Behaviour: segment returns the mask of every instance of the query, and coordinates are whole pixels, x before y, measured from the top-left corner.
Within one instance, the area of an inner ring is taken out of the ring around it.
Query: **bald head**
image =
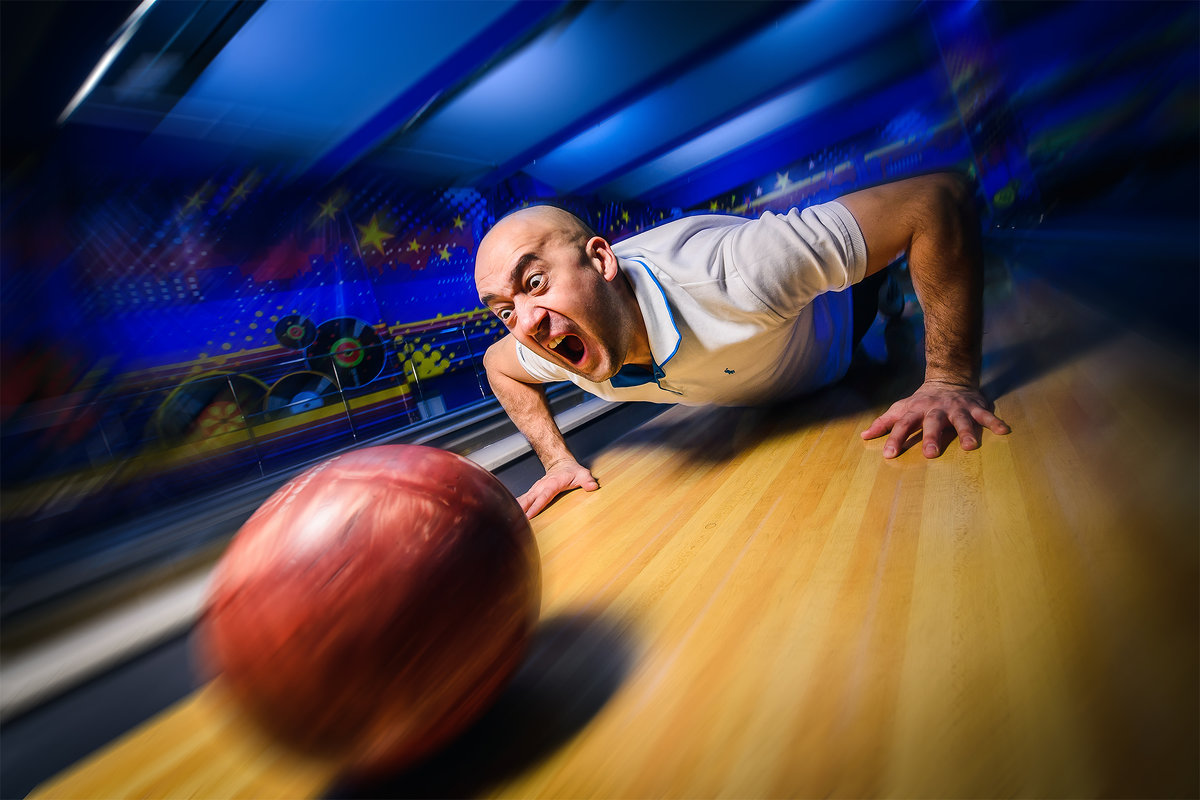
[[[526,232],[536,231],[555,239],[571,243],[581,247],[597,233],[576,215],[555,206],[539,205],[524,208],[511,212],[500,219],[482,240],[480,246],[481,252],[488,240],[505,236],[506,232],[516,229]]]
[[[553,206],[539,205],[516,210],[501,218],[481,240],[476,254],[475,279],[484,304],[488,302],[483,284],[488,282],[487,277],[512,269],[515,250],[540,253],[550,250],[571,252],[579,263],[585,262],[587,244],[596,234],[583,220],[567,211]]]

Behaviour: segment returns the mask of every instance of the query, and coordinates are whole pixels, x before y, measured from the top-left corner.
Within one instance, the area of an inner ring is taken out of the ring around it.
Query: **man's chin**
[[[565,368],[593,383],[603,383],[609,380],[619,371],[619,367],[615,367],[608,363],[601,363],[593,365],[575,365],[565,364]]]
[[[589,381],[598,384],[607,382],[618,372],[622,366],[614,356],[603,349],[597,350],[586,348],[577,362],[573,362],[566,358],[562,354],[552,351],[551,361],[559,365],[564,369]]]

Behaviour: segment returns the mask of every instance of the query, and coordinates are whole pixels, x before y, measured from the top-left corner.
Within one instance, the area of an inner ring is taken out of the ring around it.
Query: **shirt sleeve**
[[[516,351],[518,359],[524,369],[535,379],[544,383],[569,380],[570,376],[564,369],[552,364],[545,359],[537,355],[521,344],[516,342]]]
[[[794,317],[819,294],[843,290],[863,279],[866,271],[866,249],[860,228],[851,213],[839,203],[831,202],[802,210],[792,209],[786,214],[768,213],[729,230],[722,247],[722,256],[727,272],[737,274],[749,290],[774,312],[784,317]]]

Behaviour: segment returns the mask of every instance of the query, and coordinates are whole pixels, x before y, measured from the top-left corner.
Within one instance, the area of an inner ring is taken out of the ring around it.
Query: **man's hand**
[[[978,391],[982,343],[983,280],[980,229],[970,186],[958,176],[937,172],[855,192],[838,199],[858,221],[867,249],[867,276],[876,273],[902,252],[908,252],[909,272],[925,318],[925,383],[909,398],[896,403],[861,434],[867,440],[892,432],[882,448],[885,459],[898,456],[911,435],[922,431],[922,453],[928,458],[938,457],[957,432],[964,450],[979,448],[982,425],[999,435],[1010,433],[1009,426],[992,413],[992,404]]]
[[[547,470],[546,475],[533,484],[527,492],[517,499],[526,516],[531,519],[539,513],[558,495],[574,488],[581,488],[588,492],[600,488],[598,483],[587,468],[572,459],[553,463]]]
[[[908,438],[918,430],[922,431],[922,451],[926,458],[938,457],[957,431],[963,450],[973,450],[980,446],[981,425],[998,435],[1008,434],[1012,429],[992,412],[993,406],[976,388],[929,379],[910,397],[895,403],[866,430],[861,434],[864,439],[873,439],[891,431],[883,449],[883,456],[890,459],[900,454]]]

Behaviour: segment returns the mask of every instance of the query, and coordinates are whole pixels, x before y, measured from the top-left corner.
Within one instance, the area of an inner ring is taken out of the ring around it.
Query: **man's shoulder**
[[[642,248],[657,246],[664,242],[674,242],[688,238],[700,231],[742,225],[750,220],[746,217],[730,214],[697,213],[667,220],[652,227],[614,243],[613,248],[618,255],[624,255],[623,251],[632,252]]]

